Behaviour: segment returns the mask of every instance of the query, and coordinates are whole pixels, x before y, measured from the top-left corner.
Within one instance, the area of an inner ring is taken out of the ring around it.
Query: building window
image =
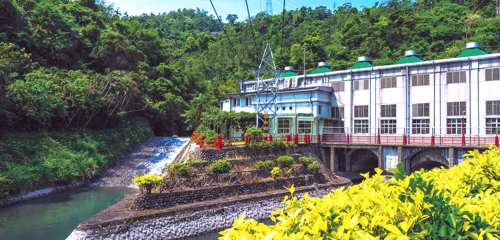
[[[232,101],[232,106],[239,107],[240,105],[240,99],[238,98],[233,98]]]
[[[363,79],[365,80],[355,80],[353,81],[354,87],[354,89],[355,91],[360,90],[365,90],[369,89],[369,86],[368,79]]]
[[[317,111],[319,116],[320,115],[322,114],[322,106],[320,105],[318,105]]]
[[[380,88],[396,88],[397,86],[397,78],[395,77],[382,77],[380,83],[381,84]]]
[[[335,93],[336,92],[343,92],[345,87],[345,82],[343,81],[335,81],[333,82],[332,83],[332,87]]]
[[[303,134],[308,133],[308,134],[312,133],[312,121],[300,121],[299,119],[298,124],[298,132],[299,134]]]
[[[278,118],[278,126],[277,130],[278,134],[286,134],[290,133],[290,119],[288,118]]]
[[[368,112],[368,107],[367,105],[364,105],[360,106],[354,106],[354,133],[368,133],[368,127],[369,129],[368,122]]]
[[[447,84],[460,83],[465,83],[466,81],[466,72],[464,71],[456,71],[452,72],[447,72],[446,76],[447,82]]]
[[[465,101],[463,102],[448,102],[447,105],[447,115],[450,116],[465,116],[466,114],[466,103]]]
[[[500,101],[486,101],[486,115],[500,115]]]
[[[390,104],[392,105],[381,105],[380,108],[380,116],[383,117],[396,117],[396,105],[394,104]]]
[[[419,103],[417,104],[412,104],[412,117],[429,117],[429,103]]]
[[[286,109],[285,105],[284,107],[283,105],[282,110],[285,111]]]
[[[252,98],[251,97],[247,97],[246,96],[245,101],[246,106],[250,106],[252,103]]]
[[[380,133],[383,134],[395,134],[396,132],[396,123],[397,123],[396,119],[381,119],[380,122]]]
[[[416,74],[411,76],[411,85],[414,86],[425,86],[429,85],[429,74]]]
[[[355,119],[354,122],[354,133],[368,133],[368,119]]]
[[[339,119],[343,119],[344,117],[344,107],[332,107],[332,118]]]
[[[289,106],[289,110],[292,110],[294,108],[291,106]]]
[[[485,69],[485,80],[488,81],[493,81],[500,80],[500,68],[488,68],[490,69]]]
[[[447,134],[466,134],[466,119],[464,118],[448,118],[447,121]]]
[[[419,103],[415,104],[412,104],[412,134],[428,134],[430,133],[430,129],[429,108],[429,103]]]
[[[500,134],[500,118],[486,118],[486,134]]]
[[[357,118],[368,118],[368,106],[366,105],[361,105],[359,106],[354,106],[354,117]]]
[[[412,134],[429,134],[430,130],[430,120],[428,119],[412,119]]]

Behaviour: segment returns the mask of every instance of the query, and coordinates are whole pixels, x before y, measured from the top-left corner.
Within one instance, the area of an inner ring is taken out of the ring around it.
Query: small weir
[[[0,208],[0,235],[2,240],[19,240],[17,239],[30,240],[47,239],[56,240],[65,239],[79,223],[122,199],[125,195],[136,191],[125,185],[121,187],[102,187],[107,184],[98,184],[97,187],[84,188],[51,195],[37,199],[31,200],[4,208]],[[155,150],[149,152],[144,161],[132,167],[136,169],[128,169],[129,171],[143,173],[149,172],[156,174],[160,174],[165,165],[171,163],[182,148],[188,142],[189,138],[163,137],[146,144],[146,146]],[[214,233],[207,238],[202,236],[196,239],[214,239],[217,235]],[[135,152],[130,155],[141,155],[144,157],[142,153]]]

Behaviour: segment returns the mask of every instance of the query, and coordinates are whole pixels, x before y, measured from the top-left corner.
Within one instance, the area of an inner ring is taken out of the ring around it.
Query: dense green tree
[[[277,66],[294,65],[298,69],[315,67],[318,61],[328,61],[334,69],[345,69],[352,65],[360,55],[367,55],[378,65],[392,63],[408,49],[415,49],[425,60],[455,56],[467,41],[480,41],[484,49],[491,52],[500,52],[500,18],[495,16],[495,1],[475,0],[417,0],[390,0],[364,9],[345,4],[332,11],[324,7],[311,8],[306,7],[271,16],[265,13],[256,13],[251,25],[246,21],[238,21],[238,16],[231,14],[226,17],[227,22],[221,25],[215,17],[200,9],[184,9],[156,15],[129,16],[118,12],[104,2],[95,0],[66,1],[62,0],[5,0],[0,2],[0,129],[31,130],[35,129],[100,128],[116,125],[129,117],[137,115],[147,116],[154,125],[157,134],[181,134],[193,129],[203,122],[203,112],[215,110],[226,94],[238,91],[239,80],[253,79],[264,47],[268,42],[273,49]]]

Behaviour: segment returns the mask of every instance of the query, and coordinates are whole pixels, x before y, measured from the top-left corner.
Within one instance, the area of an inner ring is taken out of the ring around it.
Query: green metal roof
[[[318,74],[323,73],[330,72],[333,70],[329,67],[325,66],[321,67],[319,67],[312,69],[308,71],[307,70],[307,74]]]
[[[457,57],[468,57],[484,55],[489,54],[483,50],[479,48],[467,48],[463,50]]]
[[[286,70],[284,71],[280,74],[280,77],[291,77],[299,75],[294,71],[290,70]]]
[[[395,64],[402,64],[413,63],[420,62],[423,60],[420,57],[412,55],[413,56],[405,56],[400,58]]]
[[[368,61],[359,61],[355,63],[351,68],[352,69],[354,69],[369,68],[374,66]]]

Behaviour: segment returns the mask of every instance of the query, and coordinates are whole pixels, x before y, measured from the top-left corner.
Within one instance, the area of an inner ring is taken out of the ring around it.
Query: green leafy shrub
[[[314,157],[306,156],[301,156],[300,155],[299,160],[304,167],[306,167],[310,164],[316,162],[316,159]]]
[[[271,177],[275,179],[279,177],[281,174],[281,169],[278,167],[274,167],[270,172]]]
[[[141,176],[135,176],[133,180],[134,183],[141,189],[141,193],[144,193],[144,189],[149,195],[151,193],[152,189],[157,187],[161,185],[163,181],[163,177],[156,175],[145,175]]]
[[[231,163],[227,160],[217,160],[210,165],[210,169],[212,173],[229,173],[232,168],[232,167]]]
[[[11,195],[30,190],[92,178],[114,161],[121,157],[137,144],[141,144],[153,134],[152,130],[148,122],[143,119],[134,119],[126,122],[125,126],[100,130],[88,130],[56,132],[41,132],[19,133],[3,135],[0,139],[0,148],[4,153],[0,154],[0,174],[4,179],[4,184],[0,183],[0,192],[7,192]]]
[[[264,133],[262,129],[254,127],[249,127],[245,132],[245,136],[249,137],[253,139],[255,139],[263,137]]]
[[[293,165],[294,160],[292,156],[284,155],[283,156],[279,156],[276,160],[277,164],[282,167],[289,167]]]
[[[200,165],[205,164],[209,162],[205,160],[201,160],[191,159],[187,161],[187,164],[191,166],[192,166]]]
[[[187,164],[183,163],[173,163],[168,166],[168,172],[170,176],[189,176],[189,169]]]
[[[306,167],[308,173],[314,174],[318,174],[320,171],[320,167],[319,163],[315,161],[316,162],[313,162],[309,163]]]
[[[273,161],[269,160],[261,160],[263,161],[258,161],[256,164],[257,169],[261,170],[270,171],[272,169],[273,165]]]
[[[263,239],[271,234],[273,239],[288,239],[293,240],[306,239],[465,239],[499,239],[500,235],[499,209],[498,187],[500,183],[500,149],[492,148],[482,153],[472,151],[462,163],[449,169],[440,168],[427,171],[418,171],[402,179],[393,178],[388,181],[382,174],[382,170],[378,169],[372,177],[364,173],[365,180],[359,184],[346,188],[339,188],[320,198],[313,198],[306,194],[300,199],[294,195],[294,188],[289,189],[293,197],[284,199],[286,207],[276,210],[271,217],[274,223],[266,225],[252,219],[247,219],[243,216],[236,218],[232,227],[222,232],[222,239],[238,239],[244,236],[248,239]]]

